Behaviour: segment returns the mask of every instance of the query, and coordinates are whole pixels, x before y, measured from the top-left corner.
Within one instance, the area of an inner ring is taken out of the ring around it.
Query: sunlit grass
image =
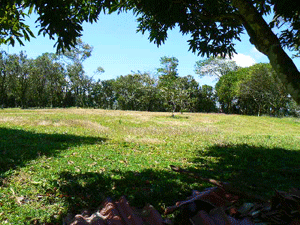
[[[149,202],[162,212],[162,208],[188,196],[194,188],[201,190],[209,185],[182,175],[171,172],[168,165],[173,164],[201,174],[205,177],[209,177],[231,182],[244,188],[253,187],[262,195],[267,196],[273,193],[273,189],[287,190],[291,187],[299,187],[300,182],[297,178],[300,174],[300,143],[300,120],[296,118],[279,118],[240,116],[235,115],[190,113],[178,114],[173,118],[170,113],[163,113],[82,109],[38,109],[34,110],[6,109],[0,111],[0,220],[8,224],[41,223],[49,222],[61,224],[61,219],[69,212],[79,213],[84,208],[96,208],[104,198],[109,196],[115,198],[126,195],[132,205],[139,206]]]

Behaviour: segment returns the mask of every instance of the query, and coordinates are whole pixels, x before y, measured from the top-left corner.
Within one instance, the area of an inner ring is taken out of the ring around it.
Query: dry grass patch
[[[186,132],[192,134],[209,134],[207,135],[215,134],[220,132],[218,128],[216,127],[218,126],[191,126],[190,128],[186,128]]]
[[[110,131],[110,128],[102,125],[96,122],[88,121],[89,120],[85,120],[83,121],[79,120],[77,121],[76,121],[78,125],[86,128],[91,129],[102,132],[106,132]]]
[[[201,126],[197,125],[185,124],[185,126],[179,123],[179,125],[167,126],[155,126],[143,127],[127,128],[127,131],[130,135],[142,138],[148,138],[159,137],[162,141],[166,137],[170,138],[175,136],[177,137],[196,134],[199,135],[211,135],[215,134],[220,133],[219,129],[215,126],[209,126],[205,125]]]
[[[52,122],[51,126],[59,126],[76,127],[80,127],[88,129],[90,129],[102,132],[107,132],[111,129],[109,127],[103,126],[100,123],[94,122],[87,120],[64,120],[66,121]],[[44,121],[47,122],[49,121]]]
[[[16,125],[24,125],[29,122],[28,119],[26,119],[20,116],[17,117],[15,116],[11,117],[1,117],[0,119],[0,123],[10,123]]]
[[[131,143],[135,143],[148,144],[161,144],[163,141],[156,138],[144,137],[146,138],[141,138],[129,136],[124,138],[124,141]]]
[[[174,121],[170,120],[165,120],[167,121],[159,121],[155,122],[158,124],[162,124],[168,126],[186,126],[190,125],[190,123],[185,121],[181,121],[173,120]]]
[[[155,127],[151,126],[149,127],[142,127],[132,128],[128,129],[128,132],[133,135],[145,137],[143,136],[163,136],[165,134],[166,130],[166,128],[159,127]]]

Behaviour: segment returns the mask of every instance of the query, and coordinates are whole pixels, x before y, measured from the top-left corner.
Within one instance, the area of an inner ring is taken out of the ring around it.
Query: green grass
[[[266,197],[273,194],[274,189],[287,190],[292,187],[300,187],[300,120],[296,118],[282,118],[256,117],[216,114],[177,114],[173,119],[170,113],[158,113],[85,109],[65,109],[33,110],[5,109],[0,112],[0,223],[13,224],[48,223],[61,224],[62,219],[68,212],[77,213],[86,208],[95,209],[108,196],[116,199],[125,194],[132,205],[140,207],[149,202],[162,213],[165,206],[173,205],[176,201],[185,199],[193,189],[202,190],[210,185],[171,171],[169,165],[175,165],[200,174],[204,177],[213,178],[230,182],[245,190],[250,190]]]

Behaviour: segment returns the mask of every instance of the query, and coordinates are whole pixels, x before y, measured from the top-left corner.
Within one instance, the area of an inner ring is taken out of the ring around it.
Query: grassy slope
[[[159,210],[187,197],[193,189],[201,190],[209,185],[182,175],[171,172],[169,168],[170,163],[201,174],[206,177],[228,181],[245,188],[254,187],[261,195],[271,195],[274,189],[287,190],[291,187],[300,187],[300,143],[300,119],[284,118],[255,117],[217,114],[191,114],[187,113],[171,118],[169,113],[157,113],[84,109],[23,110],[16,109],[0,110],[0,221],[5,221],[9,224],[22,224],[36,221],[45,222],[61,222],[61,218],[68,212],[78,212],[84,208],[96,208],[106,196],[117,198],[125,194],[132,205],[142,206],[147,202],[152,204]]]

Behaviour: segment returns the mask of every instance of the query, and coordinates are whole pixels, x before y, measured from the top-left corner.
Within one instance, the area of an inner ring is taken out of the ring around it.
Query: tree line
[[[42,108],[49,107],[89,107],[107,109],[172,112],[172,116],[176,112],[219,112],[249,115],[264,115],[282,116],[291,115],[296,116],[299,111],[298,106],[288,93],[285,87],[269,64],[256,64],[247,68],[239,68],[234,61],[218,57],[198,61],[195,65],[195,71],[200,77],[210,75],[216,77],[217,81],[215,88],[208,85],[200,85],[191,75],[179,76],[177,68],[179,62],[177,58],[164,56],[160,60],[161,67],[157,69],[156,76],[140,71],[108,80],[96,80],[86,75],[82,64],[84,60],[90,56],[93,48],[79,40],[77,46],[72,48],[61,55],[50,53],[45,53],[35,59],[28,59],[24,51],[17,54],[9,54],[4,51],[0,51],[0,106],[5,107],[19,107],[23,108],[36,107]],[[99,66],[95,73],[103,73],[104,69]]]
[[[168,31],[177,26],[181,34],[188,35],[189,50],[201,56],[214,56],[231,57],[236,53],[235,42],[241,40],[241,35],[246,32],[249,36],[250,43],[254,45],[257,50],[267,56],[273,68],[293,99],[300,105],[300,73],[292,59],[284,50],[287,49],[293,52],[294,56],[300,56],[300,5],[296,1],[284,0],[254,0],[250,1],[238,0],[221,1],[217,0],[208,1],[180,0],[163,0],[159,1],[149,0],[124,0],[120,1],[112,0],[69,0],[64,2],[48,0],[10,0],[1,3],[4,10],[0,10],[0,44],[9,44],[13,45],[17,42],[23,45],[23,41],[29,41],[34,35],[26,21],[26,17],[30,17],[33,12],[37,14],[36,24],[39,29],[38,35],[42,34],[56,41],[57,52],[62,52],[73,47],[77,44],[77,40],[82,34],[84,22],[92,23],[98,21],[100,14],[132,11],[137,18],[138,26],[136,31],[149,34],[149,40],[159,46],[167,40]],[[267,15],[273,18],[266,20]],[[55,18],[53,12],[57,13]]]
[[[161,62],[162,68],[158,69],[158,77],[145,72],[133,72],[127,75],[108,80],[96,80],[86,75],[82,62],[91,55],[92,47],[79,40],[77,46],[67,51],[63,55],[59,55],[52,53],[45,53],[35,59],[29,59],[23,51],[18,54],[9,54],[4,51],[0,51],[0,105],[2,108],[7,107],[19,107],[24,108],[35,107],[39,108],[52,107],[89,107],[107,109],[158,111],[163,111],[216,112],[215,95],[212,87],[207,85],[199,86],[198,82],[190,75],[184,77],[180,77],[177,72],[178,59],[174,58],[162,57]],[[99,66],[95,73],[103,73],[104,69]]]

